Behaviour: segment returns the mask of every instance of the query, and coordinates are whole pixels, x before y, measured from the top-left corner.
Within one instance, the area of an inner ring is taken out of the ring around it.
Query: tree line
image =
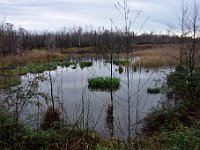
[[[13,24],[5,23],[6,24],[1,24],[0,29],[0,49],[3,55],[12,53],[16,53],[17,49],[19,48],[23,50],[42,49],[61,49],[75,47],[93,47],[100,51],[104,51],[106,45],[109,45],[110,38],[114,38],[114,42],[118,45],[124,45],[125,41],[123,37],[124,32],[116,30],[115,32],[105,29],[104,27],[100,27],[96,30],[90,29],[90,30],[75,26],[69,29],[65,28],[58,31],[53,32],[47,31],[49,30],[31,32],[21,27],[16,29]],[[157,34],[152,32],[150,33],[143,33],[139,35],[135,35],[134,32],[129,34],[129,38],[134,40],[133,45],[136,44],[174,44],[179,43],[180,37],[175,35],[165,34]],[[123,47],[119,46],[117,49],[123,50]]]

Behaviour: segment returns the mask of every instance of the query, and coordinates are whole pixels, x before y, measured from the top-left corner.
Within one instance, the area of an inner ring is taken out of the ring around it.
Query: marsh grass
[[[9,70],[9,69],[1,71],[0,70],[0,75],[24,75],[28,73],[41,73],[48,70],[54,70],[58,67],[56,66],[66,67],[70,67],[68,66],[76,64],[74,62],[70,62],[61,60],[56,60],[58,61],[54,61],[47,63],[38,63],[28,64],[24,66],[15,68],[16,69]]]
[[[91,67],[93,64],[93,62],[85,61],[81,62],[80,61],[79,65],[81,69],[85,68],[86,67]]]
[[[93,51],[95,49],[92,47],[72,47],[70,48],[62,49],[61,52],[62,54],[75,53],[89,53]]]
[[[89,89],[94,90],[100,90],[104,91],[112,89],[115,90],[119,89],[120,85],[120,79],[118,78],[113,77],[111,81],[111,77],[92,77],[94,78],[89,78],[88,81],[89,84],[88,85]]]
[[[134,66],[141,66],[145,68],[151,68],[168,67],[172,67],[178,64],[179,59],[178,56],[178,51],[176,47],[162,47],[158,48],[142,50],[134,52],[134,55],[138,58],[135,63]]]
[[[25,52],[21,56],[15,55],[14,54],[6,56],[2,58],[1,57],[0,66],[1,67],[13,68],[19,66],[19,64],[24,65],[36,63],[44,63],[49,61],[50,60],[64,60],[65,57],[66,56],[58,52],[54,52],[50,53],[48,51],[42,50],[34,50]]]
[[[20,74],[35,73],[41,73],[48,70],[54,70],[58,67],[57,66],[65,67],[69,67],[71,65],[75,64],[74,62],[62,61],[52,61],[52,62],[40,64],[30,64],[20,68],[21,67],[17,67],[14,71],[13,69],[15,75],[16,74]]]
[[[113,60],[113,64],[117,66],[126,66],[131,63],[129,62],[131,61],[125,60]],[[111,61],[104,61],[107,63],[111,63]]]

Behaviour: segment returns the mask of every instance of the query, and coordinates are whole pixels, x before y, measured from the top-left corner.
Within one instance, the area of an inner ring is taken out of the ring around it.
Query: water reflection
[[[75,123],[78,119],[82,118],[82,127],[88,127],[92,128],[97,131],[103,136],[109,136],[110,130],[111,129],[108,125],[109,122],[113,122],[115,136],[126,136],[127,126],[127,81],[126,68],[124,67],[113,66],[113,70],[117,70],[119,71],[112,71],[113,77],[120,78],[120,89],[116,91],[113,91],[113,105],[110,105],[110,92],[100,91],[89,91],[88,86],[87,79],[91,77],[104,76],[110,76],[110,64],[107,63],[102,59],[98,60],[93,60],[93,66],[86,68],[81,69],[79,66],[73,67],[63,68],[59,67],[55,70],[51,72],[53,84],[53,93],[54,97],[58,97],[59,101],[58,104],[62,104],[65,109],[67,116],[64,117],[71,123]],[[141,120],[151,108],[157,106],[159,101],[164,97],[160,94],[152,95],[146,93],[147,88],[155,85],[155,81],[161,81],[156,83],[157,86],[161,86],[165,76],[171,69],[148,70],[148,73],[145,69],[140,72],[133,69],[130,71],[131,111],[131,124],[134,130],[135,119],[136,111],[136,100],[139,100],[137,105],[138,109],[138,116]],[[39,82],[39,92],[44,93],[50,94],[50,90],[51,92],[49,81],[45,80]],[[24,83],[30,76],[34,77],[34,75],[30,75],[21,77]],[[44,72],[44,76],[48,78],[47,72]],[[113,115],[110,113],[113,112]]]

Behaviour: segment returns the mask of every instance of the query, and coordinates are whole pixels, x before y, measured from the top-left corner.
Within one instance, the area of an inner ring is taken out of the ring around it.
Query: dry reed
[[[23,53],[19,55],[14,55],[14,54],[6,56],[1,58],[0,63],[0,67],[5,68],[15,67],[21,65],[19,64],[24,65],[34,63],[43,63],[48,61],[49,58],[50,60],[57,59],[64,59],[64,55],[59,53],[60,52],[55,52],[49,53],[48,51],[42,50],[33,50],[31,51],[26,51]]]
[[[162,47],[158,48],[142,50],[134,52],[134,55],[139,58],[134,65],[134,66],[138,66],[141,65],[142,67],[149,68],[165,67],[169,67],[173,66],[177,64],[179,60],[179,57],[177,48],[173,47]]]

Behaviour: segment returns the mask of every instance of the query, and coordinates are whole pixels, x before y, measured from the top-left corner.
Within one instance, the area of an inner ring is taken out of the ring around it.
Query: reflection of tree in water
[[[113,127],[113,119],[114,121],[113,112],[113,105],[108,105],[108,107],[106,111],[106,122],[109,129],[112,129]]]
[[[122,74],[123,72],[123,67],[119,66],[119,69],[118,67],[119,74]]]

